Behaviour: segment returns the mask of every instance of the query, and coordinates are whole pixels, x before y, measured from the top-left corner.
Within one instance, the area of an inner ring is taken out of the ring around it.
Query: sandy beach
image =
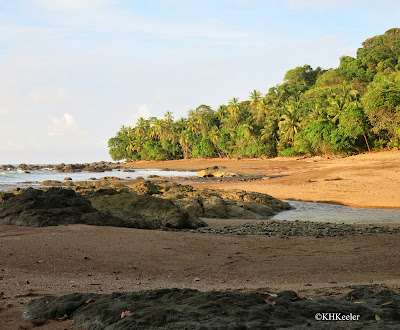
[[[230,291],[268,290],[276,292],[283,290],[293,290],[305,297],[337,297],[360,285],[368,285],[399,290],[400,261],[396,252],[400,249],[400,234],[367,234],[351,236],[317,238],[296,236],[288,238],[248,235],[244,236],[77,225],[37,228],[1,225],[0,230],[0,319],[1,329],[33,329],[36,324],[20,319],[29,300],[49,295],[55,296],[75,292],[110,293],[165,288],[191,288],[203,291],[217,290]],[[225,166],[227,170],[244,173],[268,175],[269,179],[259,181],[198,183],[197,186],[227,189],[233,188],[266,193],[281,199],[290,198],[311,201],[329,201],[365,207],[400,208],[400,196],[395,192],[400,191],[400,151],[373,153],[338,159],[309,158],[229,160],[224,159],[130,163],[126,166],[137,168],[199,169],[212,166]],[[64,321],[43,321],[42,329],[82,329],[71,320]],[[236,219],[203,219],[209,226],[216,228],[243,223],[249,221]]]
[[[186,170],[199,170],[206,167],[218,166],[225,167],[227,171],[232,171],[242,173],[269,175],[270,179],[256,182],[202,183],[194,184],[200,187],[205,187],[223,189],[239,189],[266,193],[278,199],[290,199],[306,201],[329,201],[357,207],[382,208],[400,208],[400,181],[400,151],[383,151],[342,158],[304,157],[281,157],[269,159],[200,159],[164,161],[142,161],[127,163],[126,166],[133,168],[164,168]]]

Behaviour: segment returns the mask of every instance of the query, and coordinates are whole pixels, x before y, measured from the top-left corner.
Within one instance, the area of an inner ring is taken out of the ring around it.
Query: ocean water
[[[197,172],[183,171],[165,171],[157,169],[139,169],[134,172],[124,172],[116,170],[98,173],[88,172],[62,173],[58,173],[57,171],[50,169],[43,169],[35,171],[30,171],[30,174],[20,170],[16,170],[6,171],[0,170],[0,191],[7,191],[18,187],[23,188],[31,187],[35,188],[40,187],[42,182],[46,180],[53,180],[64,181],[64,178],[69,177],[73,179],[73,181],[86,181],[90,178],[99,178],[107,176],[112,176],[120,178],[127,178],[129,177],[133,179],[139,177],[147,178],[150,175],[157,175],[161,177],[174,177],[195,176]]]
[[[281,212],[274,216],[272,220],[293,220],[320,222],[344,223],[349,224],[381,224],[400,223],[400,209],[383,209],[361,208],[325,203],[304,202],[298,201],[293,201],[285,200],[296,209]]]

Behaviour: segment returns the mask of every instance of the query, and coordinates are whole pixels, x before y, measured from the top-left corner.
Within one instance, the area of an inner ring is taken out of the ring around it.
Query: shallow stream
[[[274,220],[293,220],[320,222],[327,222],[353,224],[361,223],[366,224],[372,223],[377,224],[383,223],[381,224],[395,223],[400,224],[400,209],[382,209],[360,208],[327,203],[320,203],[296,201],[285,200],[296,209],[281,212],[272,218]]]

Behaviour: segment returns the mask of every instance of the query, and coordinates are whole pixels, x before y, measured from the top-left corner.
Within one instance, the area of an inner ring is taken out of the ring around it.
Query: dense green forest
[[[204,105],[189,111],[187,117],[174,121],[171,113],[167,112],[163,118],[140,118],[135,127],[122,127],[113,138],[109,140],[110,155],[115,160],[159,160],[201,157],[257,157],[262,156],[273,157],[278,155],[287,156],[303,154],[315,155],[332,154],[352,154],[375,149],[400,147],[400,28],[389,29],[385,34],[366,39],[358,50],[356,58],[345,56],[340,58],[339,68],[326,70],[319,67],[315,69],[308,65],[299,66],[287,72],[281,85],[270,88],[267,94],[263,96],[257,89],[250,93],[249,100],[241,101],[234,97],[216,110]]]

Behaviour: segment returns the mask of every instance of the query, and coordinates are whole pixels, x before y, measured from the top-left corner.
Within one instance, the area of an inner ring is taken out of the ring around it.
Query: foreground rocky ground
[[[400,250],[400,234],[373,233],[319,238],[304,236],[294,236],[284,239],[279,236],[253,235],[222,235],[176,231],[164,231],[98,226],[76,225],[44,227],[37,228],[0,225],[0,293],[0,319],[1,329],[34,329],[36,323],[22,320],[21,316],[28,308],[27,304],[31,299],[81,292],[96,294],[129,293],[143,290],[178,289],[190,288],[205,292],[216,290],[228,293],[219,296],[229,298],[229,292],[265,292],[269,293],[293,290],[302,298],[338,298],[359,286],[368,285],[378,290],[399,289],[398,274],[400,270],[400,260],[396,251]],[[394,318],[387,317],[391,304],[379,306],[384,303],[398,304],[391,296],[375,305],[362,298],[354,297],[358,302],[364,302],[366,306],[361,314],[364,321],[373,322],[370,315],[374,310],[385,322]],[[44,321],[43,329],[81,329],[68,318],[63,321]],[[157,312],[162,317],[177,308],[171,299],[171,305],[165,305],[166,311],[154,305],[153,315]],[[273,319],[288,308],[278,302],[274,307],[274,315],[269,314],[268,319]],[[203,219],[212,226],[221,221],[226,225],[238,222],[233,219]],[[213,312],[206,308],[214,299],[211,293],[201,306],[205,308],[201,313],[216,313],[219,304]],[[293,305],[304,322],[309,316],[301,305]],[[347,303],[342,306],[343,312],[352,312]],[[364,329],[356,322],[350,322],[354,329]],[[125,306],[118,305],[118,318],[124,310]],[[128,305],[127,309],[134,313],[138,306]],[[231,305],[236,303],[226,299],[221,298],[224,304]],[[259,307],[264,308],[270,304],[261,301]],[[353,308],[365,306],[352,301]],[[254,300],[245,298],[243,307]],[[240,321],[249,317],[239,313]],[[115,321],[116,309],[110,314]],[[324,306],[319,312],[330,312]],[[334,326],[330,323],[323,323],[323,327]],[[147,312],[138,310],[140,316]],[[200,306],[194,305],[192,311]],[[148,294],[156,295],[157,291]],[[317,310],[315,305],[311,311]],[[314,322],[311,316],[310,323]]]
[[[371,225],[358,225],[344,224],[297,221],[263,221],[265,222],[247,223],[231,226],[225,226],[222,228],[200,228],[191,232],[236,235],[257,235],[278,236],[282,238],[289,238],[293,236],[309,236],[317,238],[327,237],[346,236],[375,233],[379,233],[396,234],[400,233],[400,227],[381,226]]]
[[[26,320],[46,323],[47,319],[56,320],[70,318],[80,325],[88,329],[255,329],[335,329],[344,327],[354,329],[398,329],[400,318],[400,295],[390,290],[376,291],[368,287],[361,287],[350,292],[338,299],[306,299],[289,290],[275,294],[264,292],[221,292],[217,291],[205,292],[189,289],[170,289],[141,291],[128,294],[114,293],[109,295],[99,294],[71,294],[55,298],[44,298],[31,301],[28,305],[29,310],[22,316]]]

